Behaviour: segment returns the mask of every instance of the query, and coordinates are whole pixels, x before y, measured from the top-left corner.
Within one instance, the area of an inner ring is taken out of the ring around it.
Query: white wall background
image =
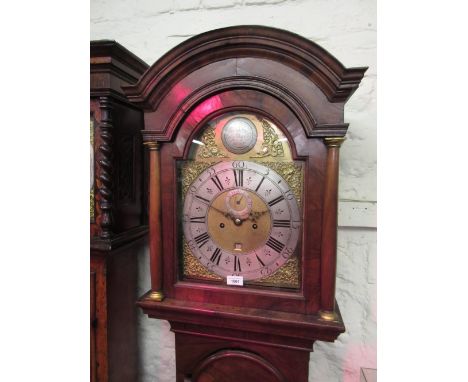
[[[376,69],[376,5],[374,0],[140,0],[133,1],[116,0],[91,0],[91,39],[114,39],[151,65],[167,51],[191,36],[213,29],[232,25],[253,24],[270,26],[290,30],[316,42],[333,54],[346,66],[370,66],[360,86],[346,106],[345,121],[350,123],[347,138],[341,149],[337,287],[337,298],[347,329],[335,343],[317,342],[311,355],[309,382],[359,382],[360,368],[376,368]],[[175,380],[174,336],[167,322],[148,318],[140,313],[139,336],[141,349],[140,382],[171,382]],[[140,261],[140,295],[149,290],[148,255],[146,249]]]

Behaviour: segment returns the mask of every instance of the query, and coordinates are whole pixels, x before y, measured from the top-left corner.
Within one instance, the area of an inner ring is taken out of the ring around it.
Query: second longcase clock
[[[343,120],[344,104],[358,86],[366,68],[347,69],[326,51],[310,41],[289,32],[265,27],[243,26],[216,30],[194,37],[173,49],[148,69],[136,85],[126,87],[125,92],[130,101],[145,109],[144,143],[148,149],[150,168],[149,184],[150,248],[152,289],[138,303],[149,316],[169,320],[176,335],[176,357],[177,381],[259,381],[307,381],[309,354],[315,340],[333,341],[345,329],[335,299],[336,233],[338,169],[339,148],[348,127]]]

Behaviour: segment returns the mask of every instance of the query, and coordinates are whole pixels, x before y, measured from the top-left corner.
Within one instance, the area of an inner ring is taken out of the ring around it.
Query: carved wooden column
[[[327,147],[327,159],[324,196],[324,207],[322,227],[322,245],[321,274],[326,276],[321,279],[321,306],[320,315],[322,319],[332,321],[336,319],[335,308],[336,261],[337,257],[337,224],[338,202],[338,186],[339,164],[339,150],[341,145],[346,138],[342,137],[332,137],[323,139]]]
[[[150,264],[151,274],[151,292],[147,296],[148,299],[155,301],[161,301],[165,298],[162,289],[163,282],[162,245],[161,216],[161,190],[160,145],[157,141],[145,142],[149,155],[149,229],[151,233],[149,236]]]
[[[99,101],[101,112],[100,133],[102,143],[99,147],[101,157],[99,161],[100,169],[99,179],[100,183],[99,191],[100,195],[99,205],[101,210],[101,229],[100,238],[107,239],[112,236],[112,189],[113,184],[112,173],[113,169],[112,160],[112,148],[113,136],[112,131],[113,127],[112,116],[112,101],[107,97],[100,97]]]

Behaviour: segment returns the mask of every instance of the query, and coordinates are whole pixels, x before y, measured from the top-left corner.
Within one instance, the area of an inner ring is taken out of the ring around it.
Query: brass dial
[[[276,172],[258,163],[246,161],[224,161],[208,168],[195,179],[190,187],[185,199],[183,228],[185,237],[192,253],[203,265],[216,274],[223,277],[230,275],[241,275],[247,280],[254,280],[267,276],[283,265],[292,254],[297,246],[301,222],[298,205],[286,181]]]

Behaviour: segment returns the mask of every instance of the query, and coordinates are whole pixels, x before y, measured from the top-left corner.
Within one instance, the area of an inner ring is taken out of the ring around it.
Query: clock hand
[[[208,207],[211,208],[220,213],[227,218],[230,218],[236,225],[240,225],[246,219],[242,219],[231,214],[232,213],[226,212],[225,212],[213,206]]]
[[[223,215],[224,217],[229,218],[237,225],[239,225],[242,220],[234,216],[230,213],[227,210],[226,212],[219,209],[213,206],[208,207],[211,208]]]
[[[230,217],[232,218],[229,213],[230,212],[226,212],[221,210],[217,208],[212,205],[208,208],[213,209],[218,212],[225,216],[226,217]]]
[[[269,210],[265,210],[263,211],[255,212],[251,211],[249,215],[249,220],[250,218],[253,222],[254,221],[265,214],[269,212]]]

